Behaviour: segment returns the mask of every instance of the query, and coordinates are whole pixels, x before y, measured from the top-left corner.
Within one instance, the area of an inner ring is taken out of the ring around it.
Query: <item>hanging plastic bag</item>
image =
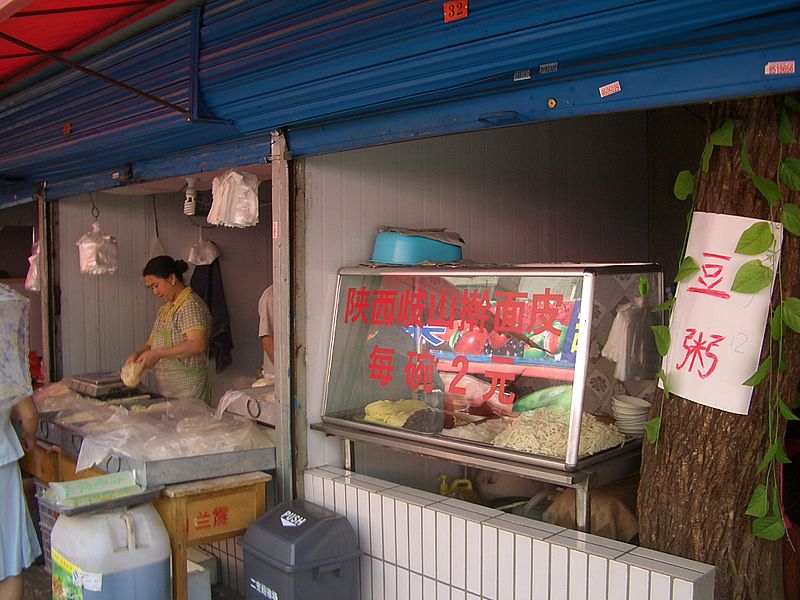
[[[231,170],[212,180],[212,204],[207,220],[209,224],[237,227],[245,227],[258,225],[258,178],[254,175]]]
[[[102,233],[99,222],[95,221],[90,232],[85,233],[76,243],[79,249],[80,271],[83,274],[99,275],[112,274],[116,272],[118,267],[118,246],[114,237]]]
[[[203,228],[199,227],[199,239],[190,249],[187,262],[200,266],[205,265],[209,265],[220,256],[219,250],[213,242],[204,240],[203,235]]]
[[[40,256],[40,249],[39,242],[34,242],[32,248],[32,255],[28,258],[29,268],[26,277],[24,286],[26,290],[38,292],[41,291],[41,279]]]
[[[214,243],[209,241],[197,241],[190,249],[188,258],[188,262],[199,266],[206,265],[210,265],[220,254],[218,249]]]

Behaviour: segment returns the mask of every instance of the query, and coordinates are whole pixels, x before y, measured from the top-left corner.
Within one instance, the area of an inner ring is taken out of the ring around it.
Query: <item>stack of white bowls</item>
[[[612,399],[612,412],[616,422],[617,426],[622,433],[632,436],[641,436],[644,432],[644,425],[647,420],[650,409],[650,402],[637,397],[624,395],[614,395]]]

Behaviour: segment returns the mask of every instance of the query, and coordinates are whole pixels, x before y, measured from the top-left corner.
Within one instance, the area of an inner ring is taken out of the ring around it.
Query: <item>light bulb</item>
[[[192,177],[186,177],[187,186],[183,211],[185,215],[193,216],[196,211],[196,191],[195,187],[196,183],[196,178]]]

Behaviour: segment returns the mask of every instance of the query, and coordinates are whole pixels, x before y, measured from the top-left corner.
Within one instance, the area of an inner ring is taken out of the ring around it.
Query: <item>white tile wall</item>
[[[306,500],[325,506],[345,516],[357,535],[363,553],[360,563],[360,600],[713,600],[715,567],[686,559],[504,513],[491,509],[326,466],[306,471],[304,477]]]

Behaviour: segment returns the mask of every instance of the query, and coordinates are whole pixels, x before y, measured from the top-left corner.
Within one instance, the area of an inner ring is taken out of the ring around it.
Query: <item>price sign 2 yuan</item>
[[[453,0],[443,3],[443,10],[444,22],[447,23],[468,17],[469,12],[468,9],[468,0]]]

